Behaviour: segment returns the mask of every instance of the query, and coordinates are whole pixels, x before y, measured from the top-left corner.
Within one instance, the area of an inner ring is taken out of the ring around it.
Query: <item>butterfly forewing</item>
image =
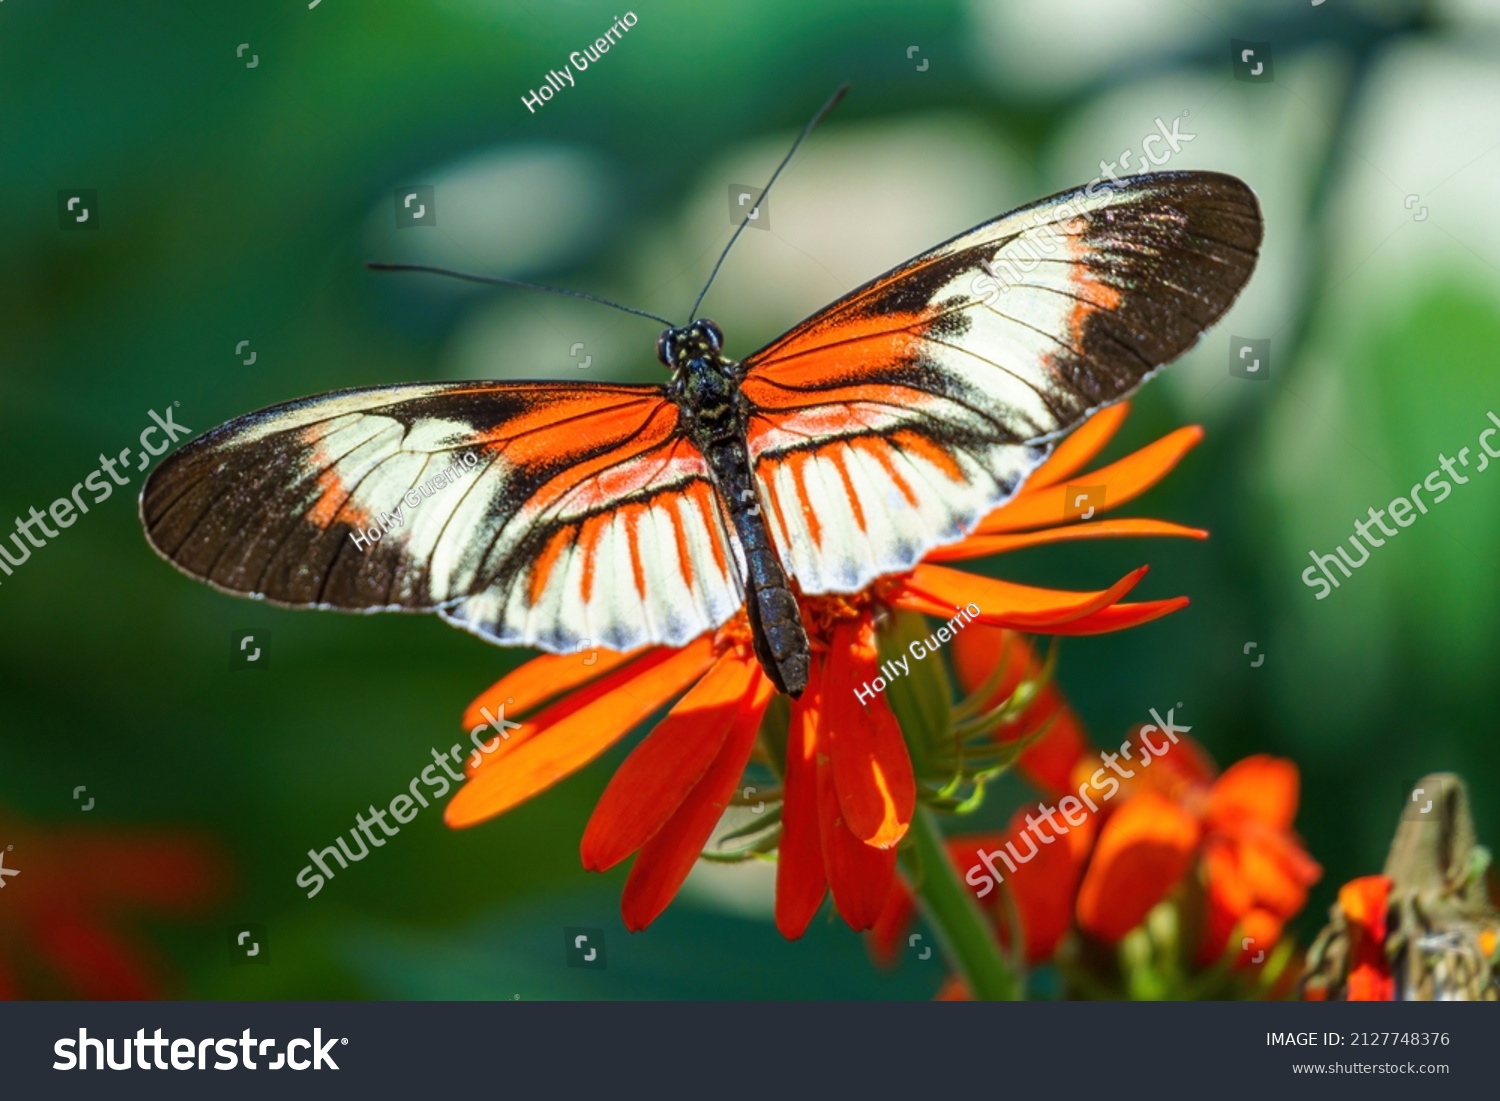
[[[1252,272],[1263,232],[1258,203],[1248,187],[1232,177],[1209,173],[1164,173],[1063,193],[984,224],[875,279],[745,360],[744,393],[753,406],[749,445],[780,556],[806,592],[855,591],[880,575],[908,569],[935,545],[956,541],[1011,495],[1050,452],[1051,444],[1099,408],[1125,398],[1155,371],[1190,347],[1229,307]]]
[[[221,588],[286,604],[357,610],[429,610],[493,641],[567,651],[582,642],[621,650],[652,642],[680,644],[726,621],[741,604],[739,550],[725,526],[701,457],[679,432],[677,408],[656,387],[479,383],[346,391],[283,405],[230,422],[169,457],[150,478],[142,497],[142,517],[152,546],[182,569]]]

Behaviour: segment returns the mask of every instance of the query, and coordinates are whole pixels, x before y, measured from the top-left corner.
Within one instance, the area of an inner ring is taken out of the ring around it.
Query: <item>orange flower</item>
[[[1387,907],[1393,883],[1386,875],[1372,875],[1353,880],[1340,888],[1337,904],[1348,923],[1350,942],[1349,952],[1350,960],[1346,996],[1350,1001],[1392,1001],[1395,994],[1395,981],[1385,948],[1387,933]]]
[[[1236,930],[1249,951],[1269,950],[1280,937],[1283,924],[1304,906],[1308,888],[1319,879],[1321,869],[1305,852],[1291,830],[1298,798],[1298,774],[1293,762],[1260,754],[1237,762],[1216,779],[1211,764],[1199,748],[1185,737],[1126,783],[1123,801],[1108,816],[1078,895],[1077,914],[1080,928],[1113,942],[1135,927],[1197,864],[1206,902],[1206,918],[1197,956],[1205,963],[1222,956]],[[1131,741],[1140,746],[1140,730]]]
[[[7,873],[0,905],[0,999],[21,998],[23,976],[29,997],[73,996],[99,1000],[137,1000],[161,996],[160,968],[146,949],[116,929],[126,915],[137,912],[184,915],[200,912],[223,892],[216,854],[200,843],[173,835],[109,834],[94,830],[73,829],[41,832],[0,817],[0,850]]]
[[[1200,938],[1190,946],[1202,965],[1221,958],[1235,933],[1254,942],[1235,958],[1241,964],[1266,959],[1287,920],[1304,906],[1308,889],[1322,873],[1290,832],[1297,802],[1297,772],[1290,762],[1266,756],[1247,757],[1218,776],[1205,753],[1189,737],[1138,727],[1107,768],[1056,687],[1048,682],[1000,736],[1006,741],[1036,736],[1017,758],[1017,769],[1049,798],[1017,810],[1003,833],[950,838],[949,851],[956,867],[995,924],[1001,944],[1012,945],[1011,906],[1020,926],[1022,954],[1029,964],[1049,960],[1073,928],[1114,944],[1142,923],[1150,911],[1186,880],[1197,886],[1204,916]],[[1003,698],[1037,667],[1026,638],[1007,631],[984,628],[960,636],[953,653],[963,688],[1000,684],[991,700]],[[894,891],[871,936],[871,948],[885,963],[895,958],[916,910],[905,887]],[[963,988],[950,986],[940,997],[963,996]],[[1097,809],[1089,809],[1080,793],[1088,792]]]
[[[867,929],[879,918],[895,876],[895,845],[907,831],[917,800],[917,784],[901,730],[883,694],[862,701],[853,690],[877,676],[877,631],[895,610],[950,620],[955,609],[980,608],[964,617],[989,626],[1052,634],[1096,634],[1142,624],[1183,607],[1187,598],[1122,604],[1147,570],[1143,567],[1096,593],[1051,590],[974,575],[936,564],[1071,539],[1132,535],[1205,536],[1202,531],[1143,519],[1062,523],[1125,503],[1161,479],[1202,435],[1197,428],[1182,429],[1086,477],[1096,506],[1085,515],[1069,508],[1066,480],[1107,444],[1129,410],[1124,404],[1102,411],[1060,445],[1017,496],[993,513],[965,541],[937,549],[906,575],[882,579],[858,595],[802,597],[803,616],[814,652],[808,688],[791,706],[784,760],[776,918],[785,936],[800,937],[829,890],[842,917],[855,929]],[[470,780],[449,803],[445,820],[455,828],[472,825],[505,812],[589,763],[662,706],[678,701],[618,770],[596,808],[582,839],[583,864],[604,871],[635,853],[621,905],[626,926],[635,931],[651,923],[670,902],[735,796],[774,691],[752,655],[744,615],[679,649],[655,647],[624,654],[597,651],[590,665],[580,655],[543,655],[501,679],[469,706],[464,725],[481,728],[504,705],[520,697],[523,724],[491,752],[470,763]]]
[[[1027,941],[1030,954],[1057,942],[1057,915],[1070,902],[1079,929],[1113,943],[1130,931],[1196,867],[1204,891],[1205,921],[1198,953],[1203,963],[1221,956],[1235,932],[1267,951],[1279,938],[1284,922],[1304,905],[1308,888],[1322,873],[1291,832],[1299,793],[1295,764],[1261,754],[1239,761],[1219,776],[1205,753],[1189,738],[1158,731],[1154,726],[1138,727],[1103,769],[1104,757],[1092,750],[1073,713],[1055,694],[1043,693],[1019,730],[1025,733],[1050,718],[1052,726],[1018,760],[1019,770],[1051,797],[1088,788],[1101,801],[1099,816],[1076,830],[1096,829],[1093,847],[1047,847],[1049,872],[1010,879],[1021,914],[1052,914]],[[992,630],[974,632],[958,640],[954,650],[961,683],[971,688],[986,677],[981,654],[1025,646],[1024,641]],[[973,839],[967,850],[972,854],[1000,841],[1020,842],[1018,819],[1005,838]],[[1020,675],[1007,673],[1002,684]]]

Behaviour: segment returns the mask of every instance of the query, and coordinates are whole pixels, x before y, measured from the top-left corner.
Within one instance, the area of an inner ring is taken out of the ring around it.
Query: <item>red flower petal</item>
[[[636,652],[628,661],[616,664],[604,675],[591,680],[524,720],[518,729],[507,730],[508,736],[487,755],[482,755],[477,766],[471,759],[465,770],[470,775],[494,761],[502,759],[545,731],[629,685],[639,678],[648,677],[680,651],[659,647]],[[482,724],[487,728],[480,733],[488,741],[494,741],[494,730],[484,713],[486,709],[497,721],[501,716],[498,706],[506,697],[495,697],[493,688],[472,704],[464,715],[471,731]],[[515,716],[507,714],[504,718],[513,722]],[[496,708],[489,708],[489,702],[496,702]]]
[[[1042,488],[1062,482],[1093,459],[1108,443],[1122,426],[1130,411],[1130,403],[1126,401],[1100,410],[1060,443],[1046,462],[1033,473],[1026,483],[1026,491]]]
[[[1113,812],[1101,830],[1095,852],[1079,892],[1077,910],[1080,927],[1113,943],[1142,922],[1150,910],[1181,880],[1190,867],[1200,834],[1199,823],[1186,809],[1151,791],[1134,796]]]
[[[690,872],[732,798],[750,756],[764,712],[774,690],[757,663],[737,663],[733,668],[746,674],[747,685],[737,715],[716,759],[669,820],[645,843],[632,866],[622,896],[622,914],[626,928],[635,932],[645,928],[666,908]]]
[[[915,808],[916,792],[912,767],[899,726],[882,693],[862,700],[855,691],[875,692],[868,684],[878,676],[879,661],[873,622],[867,617],[840,622],[833,632],[825,672],[821,709],[826,719],[821,729],[831,761],[837,794],[847,828],[863,842],[883,849],[894,845],[907,832]]]
[[[883,966],[894,966],[903,948],[909,944],[907,931],[916,916],[915,899],[899,877],[890,891],[883,909],[876,922],[867,935],[867,943],[877,963]]]
[[[1164,600],[1117,604],[1073,620],[1051,624],[1042,629],[1048,634],[1064,636],[1078,636],[1107,633],[1132,628],[1163,617],[1189,605],[1189,599],[1184,596]]]
[[[802,695],[791,703],[782,813],[782,834],[778,855],[775,906],[775,919],[778,930],[789,939],[800,938],[821,905],[827,889],[818,816],[816,762],[818,728],[821,724],[822,661],[816,654],[810,664],[808,683]]]
[[[642,655],[640,650],[626,653],[599,649],[588,654],[544,654],[525,663],[502,678],[482,693],[470,704],[463,717],[464,726],[468,729],[487,722],[480,709],[497,716],[501,707],[510,706],[508,717],[512,720],[541,706],[554,697],[604,675],[624,663]],[[506,701],[518,698],[522,701],[519,705],[511,706]]]
[[[1027,960],[1033,963],[1050,958],[1073,924],[1074,903],[1096,829],[1094,817],[1085,817],[1080,825],[1073,826],[1053,808],[1052,827],[1038,809],[1023,807],[1014,812],[1005,834],[950,843],[950,849],[966,882],[969,869],[983,866],[980,853],[989,853],[1005,884],[986,893],[985,904],[1005,923],[1008,914],[998,890],[1009,890],[1020,920]],[[1017,865],[1013,872],[998,853]],[[1028,815],[1036,824],[1034,828],[1027,827]]]
[[[1295,818],[1299,791],[1298,769],[1291,761],[1264,755],[1255,755],[1236,762],[1219,777],[1210,794],[1208,813],[1211,821],[1228,825],[1248,818],[1278,830],[1289,830]]]
[[[733,724],[737,721],[746,693],[759,668],[732,649],[727,652],[633,751],[615,773],[594,810],[581,843],[582,862],[588,870],[605,871],[642,847],[671,817],[715,761]]]
[[[1136,585],[1149,569],[1145,565],[1127,575],[1107,590],[1080,593],[1040,588],[980,576],[940,566],[921,564],[901,580],[892,602],[895,606],[943,619],[952,618],[956,609],[973,602],[980,610],[977,621],[1016,629],[1049,631],[1056,625],[1088,616],[1114,605]]]
[[[1105,487],[1103,510],[1113,509],[1143,493],[1171,471],[1187,451],[1202,439],[1202,429],[1193,426],[1179,429],[1114,463],[1085,475],[1088,485]],[[1054,485],[1032,492],[1025,492],[993,512],[982,522],[973,534],[990,535],[1030,528],[1054,525],[1079,518],[1070,514],[1067,504],[1067,485]]]
[[[819,752],[816,762],[817,797],[824,865],[836,908],[847,924],[856,931],[870,930],[881,914],[895,879],[896,851],[895,847],[882,849],[866,844],[854,835],[844,823],[835,786],[832,765],[826,756]],[[827,731],[819,729],[820,742]]]
[[[455,795],[445,810],[445,822],[454,827],[468,826],[501,813],[522,802],[587,764],[667,701],[676,696],[705,673],[714,661],[712,639],[706,636],[677,651],[662,651],[667,656],[649,667],[649,675],[638,674],[619,683],[614,679],[638,668],[633,665],[606,679],[609,691],[595,692],[596,685],[576,695],[587,697],[565,716],[502,755],[500,751],[473,772],[472,778]]]
[[[1030,547],[1083,539],[1127,537],[1169,536],[1202,539],[1208,538],[1208,531],[1157,520],[1136,518],[1103,520],[1063,527],[1055,527],[1017,534],[973,535],[960,542],[936,548],[923,557],[926,562],[954,561],[1009,552]]]
[[[1392,881],[1383,875],[1360,877],[1344,885],[1339,891],[1338,904],[1348,920],[1350,969],[1346,981],[1346,996],[1349,1001],[1392,1001],[1395,994],[1394,980],[1384,949],[1387,932],[1387,911]]]

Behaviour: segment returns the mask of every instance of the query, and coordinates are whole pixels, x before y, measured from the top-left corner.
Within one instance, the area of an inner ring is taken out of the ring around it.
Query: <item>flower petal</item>
[[[1150,791],[1134,796],[1114,811],[1101,830],[1095,852],[1079,892],[1077,907],[1079,926],[1087,931],[1114,943],[1142,922],[1152,907],[1162,900],[1190,868],[1200,834],[1198,821],[1183,807]]]
[[[1003,834],[950,839],[948,849],[964,880],[974,886],[968,875],[987,866],[984,855],[1004,879],[1000,890],[1009,891],[1019,917],[1027,961],[1033,963],[1049,959],[1073,924],[1074,903],[1096,830],[1095,819],[1086,816],[1076,827],[1058,818],[1056,809],[1039,806],[1035,812],[1023,807],[1016,810]],[[980,902],[999,919],[1001,938],[1009,944],[1008,909],[991,876],[987,873],[978,877],[987,887]],[[1047,825],[1043,809],[1052,809],[1051,826]],[[1036,824],[1034,829],[1027,826],[1028,814]]]
[[[1189,605],[1189,598],[1184,596],[1164,600],[1116,604],[1073,620],[1055,623],[1040,629],[1049,634],[1067,636],[1078,636],[1108,633],[1138,626],[1163,617]]]
[[[737,667],[750,674],[738,712],[714,762],[667,822],[643,845],[628,875],[621,902],[624,924],[632,932],[644,929],[666,908],[691,870],[733,796],[752,751],[764,712],[773,694],[773,687],[757,663],[739,663]]]
[[[1244,875],[1259,908],[1264,909],[1281,918],[1289,918],[1298,913],[1306,902],[1309,884],[1295,869],[1279,859],[1279,854],[1269,846],[1245,845],[1242,862]]]
[[[1206,882],[1204,927],[1197,955],[1199,961],[1206,964],[1220,958],[1229,946],[1233,935],[1247,914],[1253,910],[1253,892],[1243,876],[1238,848],[1225,840],[1211,835],[1205,840],[1202,858],[1203,873]],[[1271,943],[1263,940],[1258,946],[1270,950]]]
[[[657,647],[637,653],[629,662],[617,665],[606,674],[590,681],[522,721],[518,729],[506,729],[507,736],[487,754],[471,756],[465,771],[470,775],[515,751],[535,737],[640,678],[649,678],[679,652],[665,647]],[[493,697],[487,692],[483,702],[477,699],[466,713],[466,719],[473,718],[470,731],[483,724],[485,728],[478,733],[493,744],[494,727],[484,715],[489,700],[500,701],[504,697]],[[498,721],[501,713],[492,709],[491,714]],[[508,714],[507,721],[515,721]]]
[[[580,847],[585,869],[605,871],[642,847],[676,811],[716,759],[733,724],[737,721],[749,688],[760,670],[753,660],[734,650],[727,651],[624,761],[607,786],[590,819]]]
[[[879,848],[893,847],[906,833],[915,808],[916,790],[911,763],[899,726],[883,695],[868,686],[880,673],[873,621],[866,615],[857,620],[844,620],[834,628],[826,663],[821,708],[825,720],[819,732],[831,761],[838,799],[847,828],[862,841]],[[865,692],[870,698],[861,699],[855,691]]]
[[[1385,875],[1372,875],[1358,878],[1345,884],[1338,893],[1338,905],[1349,922],[1369,932],[1376,941],[1384,942],[1387,932],[1387,918],[1388,898],[1394,883]]]
[[[1029,547],[1083,539],[1125,537],[1169,536],[1202,539],[1208,538],[1208,531],[1158,520],[1139,518],[1127,518],[1048,528],[1016,534],[973,535],[957,543],[936,548],[923,557],[926,562],[953,561],[1005,553]]]
[[[1346,980],[1346,998],[1351,1001],[1390,1001],[1394,999],[1395,983],[1384,949],[1387,932],[1387,912],[1392,881],[1383,875],[1360,877],[1344,885],[1338,893],[1338,904],[1348,922],[1350,968]]]
[[[1270,950],[1280,940],[1285,923],[1281,917],[1266,910],[1253,908],[1243,915],[1236,926],[1241,940],[1241,951],[1234,956],[1234,966],[1243,970],[1257,966],[1256,957],[1263,963]],[[1199,953],[1199,958],[1205,965],[1223,956],[1224,944],[1211,957],[1206,950]]]
[[[916,917],[916,902],[906,885],[898,875],[895,881],[880,915],[874,925],[867,934],[867,944],[873,957],[879,965],[889,967],[897,963],[903,948],[911,944],[908,932]]]
[[[1208,813],[1212,821],[1225,824],[1250,819],[1279,830],[1289,830],[1295,818],[1299,792],[1299,780],[1297,766],[1291,761],[1262,754],[1244,758],[1226,769],[1215,784],[1210,795]]]
[[[854,835],[844,823],[835,786],[832,764],[821,751],[816,760],[817,799],[824,864],[835,907],[847,924],[857,932],[872,928],[882,912],[895,880],[896,847],[882,849],[866,844]],[[820,729],[820,739],[825,731]]]
[[[1026,490],[1042,488],[1062,482],[1093,459],[1111,440],[1129,415],[1131,404],[1127,400],[1100,410],[1060,443],[1046,462],[1035,471],[1027,481]]]
[[[528,713],[564,692],[602,676],[624,663],[642,655],[639,650],[628,653],[601,650],[590,652],[596,658],[590,663],[584,654],[544,654],[525,663],[509,673],[483,692],[470,704],[463,717],[465,729],[488,721],[481,713],[482,708],[494,714],[517,696],[523,701],[520,705],[510,707],[510,719]]]
[[[1174,468],[1186,452],[1202,440],[1203,430],[1195,425],[1179,429],[1114,463],[1085,475],[1090,487],[1104,486],[1104,498],[1099,510],[1109,510],[1125,503],[1149,489]],[[1050,526],[1078,518],[1067,508],[1067,485],[1054,485],[1032,492],[1024,492],[992,512],[975,530],[974,535],[990,535],[1036,527]]]
[[[1149,569],[1145,565],[1127,575],[1108,589],[1096,592],[1073,592],[1041,588],[999,580],[935,565],[919,564],[912,572],[899,580],[892,602],[895,606],[944,619],[951,618],[954,609],[974,602],[980,609],[977,621],[1016,629],[1049,630],[1057,624],[1088,617],[1116,603],[1136,585]]]
[[[800,938],[821,905],[827,890],[818,817],[816,764],[817,732],[821,722],[822,663],[816,654],[810,664],[808,683],[802,695],[791,703],[782,812],[782,835],[778,852],[775,906],[775,919],[778,930],[788,939]]]
[[[616,678],[635,672],[638,666],[629,666],[580,694],[587,699],[562,718],[481,765],[447,805],[444,818],[450,826],[463,828],[504,812],[587,764],[639,723],[702,676],[713,663],[713,640],[708,635],[677,651],[663,651],[665,658],[650,665],[647,670],[616,683]],[[607,682],[609,691],[595,691]]]

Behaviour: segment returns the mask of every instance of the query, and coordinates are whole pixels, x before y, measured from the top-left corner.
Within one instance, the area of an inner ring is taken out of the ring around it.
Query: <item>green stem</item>
[[[965,983],[971,996],[978,1000],[1020,1000],[1023,996],[1022,981],[1001,955],[998,940],[970,891],[963,885],[950,859],[933,811],[918,804],[908,835],[909,844],[901,846],[900,859],[923,913],[934,928],[942,950]]]

